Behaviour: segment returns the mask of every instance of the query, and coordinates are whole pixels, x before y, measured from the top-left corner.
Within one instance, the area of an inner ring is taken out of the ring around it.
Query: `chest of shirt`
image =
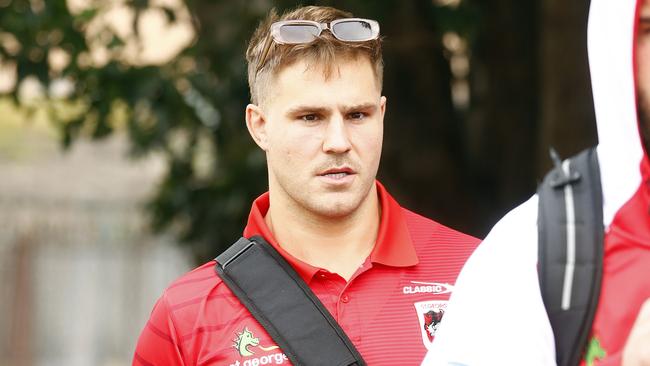
[[[379,265],[362,271],[348,282],[334,274],[324,272],[316,274],[308,284],[343,329],[367,362],[374,365],[419,365],[433,339],[446,308],[457,272],[424,270],[423,266],[408,268],[393,268]],[[201,314],[194,320],[194,324],[183,324],[189,329],[182,345],[185,357],[193,365],[290,365],[289,361],[267,333],[225,286],[219,286],[219,293],[209,298],[200,307]],[[296,318],[296,326],[307,320]],[[179,313],[178,321],[183,322],[183,316]]]
[[[605,253],[602,284],[598,306],[589,342],[588,349],[592,349],[593,361],[599,362],[611,357],[619,357],[642,303],[650,297],[650,265],[650,243],[646,242],[619,232],[610,232],[605,238]]]

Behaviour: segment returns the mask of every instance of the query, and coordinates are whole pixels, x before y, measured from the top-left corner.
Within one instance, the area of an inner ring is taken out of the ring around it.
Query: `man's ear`
[[[382,121],[384,117],[386,109],[387,100],[385,96],[381,96],[380,101],[380,113]]]
[[[248,104],[246,108],[246,124],[249,132],[251,136],[255,142],[262,150],[266,151],[268,146],[266,129],[267,125],[266,122],[266,118],[261,108],[254,104]]]

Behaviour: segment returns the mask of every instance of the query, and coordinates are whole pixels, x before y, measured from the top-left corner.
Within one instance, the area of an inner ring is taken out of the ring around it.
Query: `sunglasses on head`
[[[317,39],[324,30],[329,30],[332,35],[338,40],[346,42],[363,42],[379,38],[379,25],[377,21],[373,20],[358,18],[344,18],[335,20],[329,23],[322,23],[306,20],[291,20],[279,21],[272,24],[270,30],[270,34],[267,38],[264,49],[256,70],[256,75],[265,64],[272,42],[279,44],[303,44],[312,42]]]

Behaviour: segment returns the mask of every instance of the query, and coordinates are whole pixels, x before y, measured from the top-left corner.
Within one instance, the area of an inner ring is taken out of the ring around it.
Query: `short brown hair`
[[[351,13],[330,7],[316,6],[306,6],[297,8],[280,16],[273,9],[269,14],[266,19],[261,22],[251,38],[246,53],[246,57],[248,65],[248,80],[252,103],[257,104],[264,101],[267,91],[272,79],[282,68],[291,64],[300,59],[307,59],[310,64],[323,65],[326,78],[331,72],[331,67],[337,57],[354,59],[362,55],[367,57],[374,68],[378,83],[381,88],[383,76],[383,63],[381,49],[381,38],[363,42],[344,42],[337,39],[328,31],[324,31],[315,41],[307,44],[272,44],[263,67],[257,73],[257,68],[270,30],[271,24],[281,20],[309,20],[321,23],[328,23],[337,19],[354,17]]]

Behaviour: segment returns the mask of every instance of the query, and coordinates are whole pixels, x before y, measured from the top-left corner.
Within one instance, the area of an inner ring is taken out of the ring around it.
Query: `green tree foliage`
[[[187,2],[197,39],[176,57],[163,65],[140,65],[118,57],[127,42],[109,28],[99,34],[111,58],[100,64],[87,61],[95,40],[88,38],[88,26],[101,12],[104,1],[80,12],[71,13],[64,0],[0,0],[0,62],[17,65],[17,86],[28,77],[36,77],[46,90],[58,79],[68,79],[75,86],[70,94],[49,104],[52,120],[59,126],[64,147],[85,136],[100,139],[123,127],[128,131],[133,155],[137,157],[154,152],[165,154],[168,169],[148,207],[154,230],[172,229],[183,243],[190,243],[198,261],[213,257],[240,235],[252,200],[266,189],[265,158],[248,137],[242,112],[249,99],[244,54],[247,40],[262,17],[274,6],[279,12],[297,5],[291,0],[191,0]],[[534,47],[539,37],[537,2],[464,0],[456,7],[438,5],[433,1],[306,1],[301,4],[331,5],[352,11],[356,15],[379,20],[385,40],[385,77],[384,94],[388,96],[384,151],[380,178],[405,206],[476,235],[483,235],[499,214],[532,192],[538,168],[535,136],[539,128],[538,48]],[[450,62],[452,55],[442,39],[452,31],[464,41],[471,72],[465,76],[469,84],[468,105],[454,104],[451,88],[455,77]],[[70,61],[62,70],[54,70],[47,56],[62,49]],[[141,12],[156,5],[145,0],[133,0],[128,3],[136,12],[133,23],[136,30]],[[175,9],[162,8],[171,24],[178,20]],[[18,87],[9,93],[20,104]],[[61,102],[73,107],[62,113]]]

